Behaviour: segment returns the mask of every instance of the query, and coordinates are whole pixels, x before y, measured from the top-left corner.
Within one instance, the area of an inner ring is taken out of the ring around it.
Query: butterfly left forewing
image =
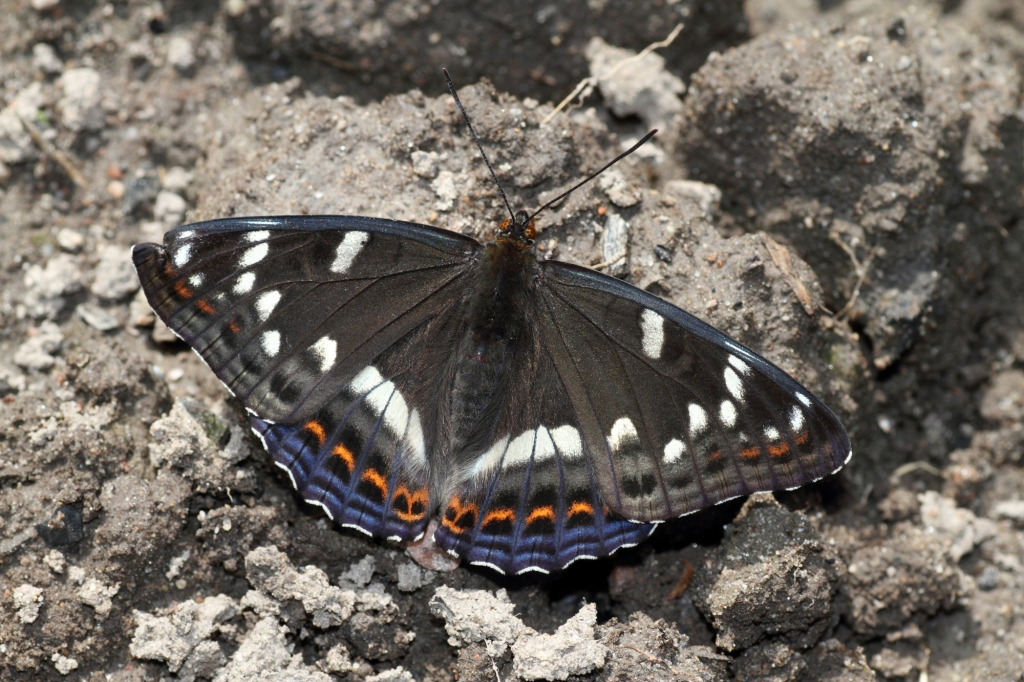
[[[736,342],[674,306],[615,279],[587,269],[553,261],[542,264],[538,289],[544,339],[578,418],[604,500],[613,509],[632,520],[647,521],[683,515],[740,495],[800,486],[836,471],[849,459],[850,443],[841,423],[817,398],[778,368]]]
[[[444,335],[461,333],[444,326],[460,323],[466,283],[480,244],[461,235],[415,224],[347,216],[299,216],[227,219],[189,225],[167,233],[163,245],[145,244],[135,247],[133,257],[147,297],[157,314],[196,351],[248,410],[254,430],[306,500],[322,507],[336,522],[376,535],[412,540],[423,532],[430,511],[428,454],[433,417],[422,414],[431,390],[446,354]],[[410,393],[418,388],[425,393],[413,404]]]
[[[312,414],[333,397],[335,387],[346,382],[384,350],[460,297],[479,243],[458,234],[408,223],[344,216],[297,216],[289,217],[229,219],[189,225],[167,233],[163,245],[143,244],[135,247],[132,255],[151,306],[173,331],[184,339],[250,411],[269,421],[297,421]]]

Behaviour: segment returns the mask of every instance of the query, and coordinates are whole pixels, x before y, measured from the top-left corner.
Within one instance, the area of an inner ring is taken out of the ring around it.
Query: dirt
[[[1014,0],[797,2],[542,3],[288,2],[281,0],[86,3],[1,0],[0,28],[0,524],[0,679],[421,680],[1024,679],[1024,275],[1023,9]],[[129,247],[185,222],[226,216],[301,213],[363,214],[433,224],[487,239],[506,211],[445,89],[440,67],[448,66],[514,207],[539,207],[656,126],[655,140],[542,217],[542,254],[603,269],[690,310],[790,371],[834,409],[849,429],[855,455],[842,473],[803,489],[732,502],[664,525],[638,547],[549,576],[503,577],[483,568],[426,571],[399,546],[338,528],[299,498],[245,427],[244,411],[200,361],[152,318],[130,265]],[[545,120],[582,79],[618,67],[584,100]],[[623,59],[668,36],[679,22],[684,26],[671,45],[621,67]]]

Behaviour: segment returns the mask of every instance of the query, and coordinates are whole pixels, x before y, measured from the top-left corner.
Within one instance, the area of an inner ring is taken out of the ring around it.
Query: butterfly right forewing
[[[580,423],[603,498],[612,509],[632,520],[649,521],[680,516],[741,495],[803,485],[839,470],[850,456],[850,442],[843,426],[827,407],[780,369],[727,336],[669,303],[603,274],[568,264],[549,261],[541,265],[539,324]]]

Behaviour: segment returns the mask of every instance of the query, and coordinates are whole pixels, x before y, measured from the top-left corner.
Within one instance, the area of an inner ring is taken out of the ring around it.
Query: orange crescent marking
[[[475,516],[478,512],[477,505],[470,503],[464,506],[458,497],[453,497],[450,502],[442,519],[442,525],[454,533],[459,535],[465,531],[455,523],[465,515],[471,513]],[[453,516],[450,520],[448,513],[449,511],[453,512]]]
[[[200,299],[197,303],[198,308],[205,314],[210,315],[214,314],[216,310],[214,306],[204,299]]]
[[[174,283],[173,287],[175,292],[180,298],[185,299],[192,299],[193,293],[184,282],[179,280]]]
[[[709,455],[709,460],[714,461],[721,459],[721,453],[719,449]]]
[[[481,525],[484,526],[492,522],[508,521],[514,523],[515,519],[515,513],[513,509],[509,508],[500,508],[489,512],[485,515]]]
[[[382,501],[387,500],[387,493],[388,489],[386,479],[378,472],[372,468],[367,468],[362,475],[360,479],[369,483],[380,490],[382,495]]]
[[[739,456],[743,459],[749,459],[747,460],[755,459],[761,455],[762,451],[760,447],[750,447],[740,451]]]
[[[396,506],[393,506],[394,513],[403,521],[412,522],[422,519],[426,513],[426,506],[428,502],[428,492],[426,488],[420,488],[414,491],[409,490],[405,485],[399,485],[396,489],[392,499],[394,504],[400,497],[405,499],[406,503],[406,509],[401,509]],[[423,510],[419,512],[413,512],[413,505],[418,502],[423,506]]]
[[[326,437],[324,428],[317,420],[311,420],[304,425],[304,429],[313,434],[316,438],[321,446],[323,445]]]
[[[231,332],[236,334],[240,332],[240,327],[234,319],[228,324],[228,328]]]
[[[569,517],[579,514],[584,514],[593,515],[594,511],[593,507],[590,503],[583,501],[576,501],[571,504],[567,512]]]
[[[783,442],[777,445],[769,446],[768,451],[771,456],[776,457],[781,457],[791,453],[791,449],[788,442]],[[794,441],[797,445],[806,445],[810,439],[809,431],[805,431],[797,435]]]
[[[546,518],[554,522],[555,518],[555,513],[553,507],[549,505],[537,507],[531,511],[526,520],[527,525],[541,518]]]
[[[332,453],[340,458],[345,464],[349,474],[351,474],[355,467],[355,459],[353,453],[348,448],[341,444],[337,444],[333,449]]]

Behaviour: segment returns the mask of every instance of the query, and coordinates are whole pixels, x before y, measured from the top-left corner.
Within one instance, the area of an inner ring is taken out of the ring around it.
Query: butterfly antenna
[[[563,199],[598,176],[613,165],[635,151],[641,146],[651,139],[659,130],[653,129],[627,150],[616,157],[592,174],[569,189],[547,202],[533,213],[529,219],[531,220],[540,213]]]
[[[442,71],[447,83],[451,94],[457,106],[460,111],[474,142],[478,148],[493,179],[511,217],[515,220],[515,214],[491,164],[473,127],[466,111],[458,96],[453,82],[449,75],[447,69],[443,68]]]

